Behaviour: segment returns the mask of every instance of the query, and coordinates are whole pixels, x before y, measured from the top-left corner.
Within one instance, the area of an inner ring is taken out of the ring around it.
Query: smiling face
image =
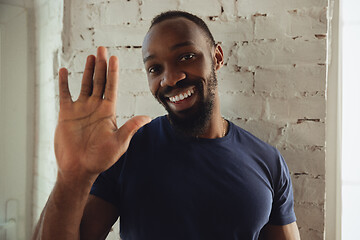
[[[168,111],[170,120],[175,127],[189,135],[200,135],[207,126],[213,112],[213,107],[218,101],[216,92],[217,88],[217,84],[215,72],[222,64],[222,51],[220,46],[213,47],[204,33],[196,24],[189,20],[182,17],[166,20],[155,25],[151,28],[145,38],[143,45],[143,55],[145,67],[148,78],[150,90],[155,97],[165,108]],[[219,64],[219,57],[221,60]]]

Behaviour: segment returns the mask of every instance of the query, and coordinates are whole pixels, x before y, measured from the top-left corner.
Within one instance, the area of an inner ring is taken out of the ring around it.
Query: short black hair
[[[214,46],[216,45],[215,41],[212,34],[209,29],[205,22],[200,18],[190,13],[183,11],[171,10],[173,11],[169,11],[163,12],[156,16],[152,19],[150,29],[155,25],[166,20],[181,17],[185,18],[193,22],[203,30],[211,45]]]

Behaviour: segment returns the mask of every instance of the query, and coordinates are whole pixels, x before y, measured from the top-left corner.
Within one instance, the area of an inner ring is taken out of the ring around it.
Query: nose
[[[160,83],[161,87],[170,86],[175,86],[177,83],[178,82],[186,78],[186,74],[184,72],[177,68],[168,66],[164,71],[163,76],[163,78]]]

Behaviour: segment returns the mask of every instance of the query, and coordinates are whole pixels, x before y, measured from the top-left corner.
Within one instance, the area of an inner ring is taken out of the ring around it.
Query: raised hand
[[[59,173],[71,178],[93,178],[114,164],[127,149],[131,138],[136,131],[142,126],[150,121],[150,118],[145,116],[138,116],[129,120],[122,126],[118,128],[116,122],[116,106],[118,78],[118,59],[113,56],[109,59],[109,67],[107,72],[106,51],[105,47],[98,47],[97,56],[88,56],[82,80],[80,96],[75,102],[72,101],[68,86],[68,71],[64,68],[60,69],[59,74],[60,108],[58,123],[55,135],[55,153],[59,168]]]

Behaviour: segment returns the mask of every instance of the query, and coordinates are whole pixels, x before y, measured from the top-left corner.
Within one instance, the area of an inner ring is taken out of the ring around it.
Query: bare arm
[[[300,240],[300,236],[298,228],[296,222],[287,225],[281,226],[271,225],[269,224],[264,227],[261,233],[261,235],[259,239],[264,240],[275,240],[273,239],[280,240]]]
[[[110,213],[113,209],[100,200],[89,197],[90,188],[98,175],[113,165],[127,149],[131,138],[138,128],[150,121],[148,117],[141,116],[135,117],[126,122],[122,127],[118,128],[116,124],[116,116],[115,112],[118,74],[118,61],[116,57],[111,57],[109,61],[109,68],[107,72],[106,52],[105,48],[99,46],[97,56],[88,56],[83,76],[80,95],[77,101],[73,102],[68,87],[68,74],[66,69],[60,69],[59,74],[60,109],[58,123],[55,134],[55,153],[58,166],[58,176],[53,190],[43,211],[32,239],[80,239],[80,235],[97,229],[99,236],[109,231],[109,226],[101,225],[101,229],[97,228],[87,229],[92,223],[88,218],[100,215],[100,211],[90,213],[89,209],[94,209],[93,205],[99,205],[107,210],[107,214],[102,215],[104,222],[109,223],[114,222],[114,216]],[[83,226],[80,232],[81,221]]]

